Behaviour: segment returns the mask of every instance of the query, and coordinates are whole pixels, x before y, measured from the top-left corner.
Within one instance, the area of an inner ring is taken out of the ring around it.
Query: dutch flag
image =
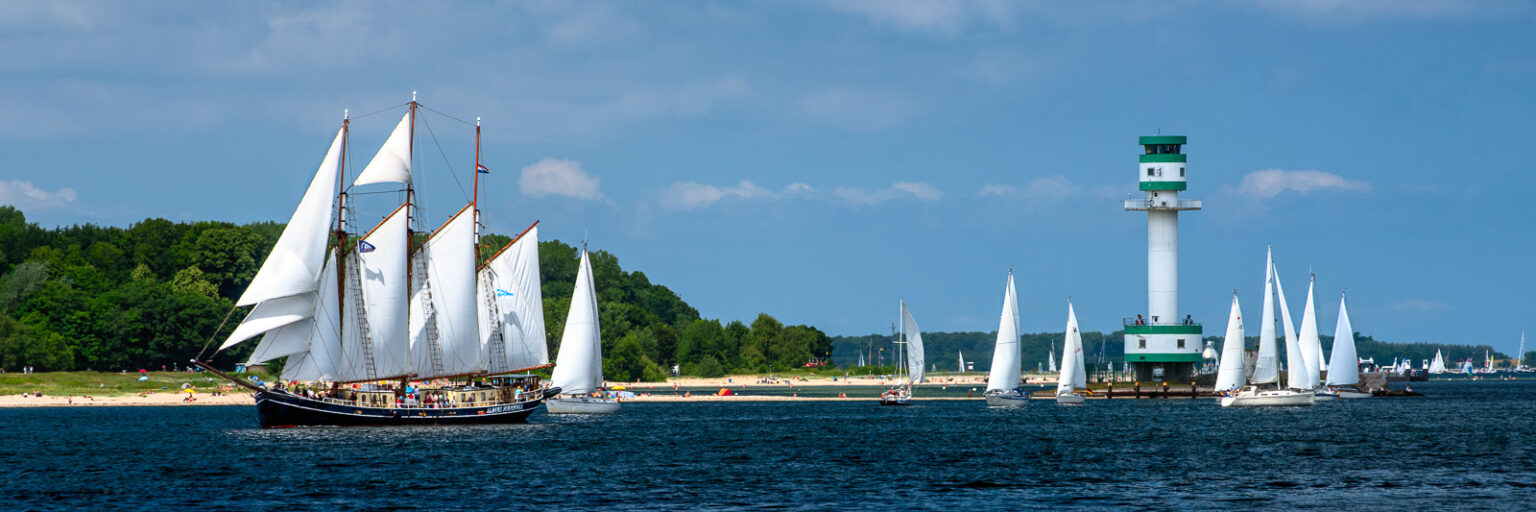
[[[489,174],[490,171],[489,168],[482,164],[477,163],[476,168],[477,172],[483,174]]]

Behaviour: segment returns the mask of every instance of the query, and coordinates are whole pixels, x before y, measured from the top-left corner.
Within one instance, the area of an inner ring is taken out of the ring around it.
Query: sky
[[[1180,215],[1180,312],[1204,323],[1206,335],[1222,335],[1234,289],[1248,318],[1258,319],[1265,249],[1270,246],[1298,324],[1309,271],[1316,273],[1319,331],[1332,334],[1342,290],[1354,328],[1379,340],[1487,344],[1512,353],[1536,310],[1533,240],[1536,142],[1536,5],[1472,0],[1053,2],[859,0],[756,2],[204,2],[146,3],[0,1],[0,204],[14,204],[43,226],[82,224],[128,226],[145,219],[287,221],[347,111],[351,116],[349,171],[354,177],[400,118],[414,90],[423,106],[415,168],[424,224],[435,228],[468,200],[473,164],[473,121],[483,124],[482,220],[487,231],[514,234],[538,219],[542,238],[589,243],[678,293],[706,317],[750,321],[760,312],[840,336],[889,332],[904,298],[924,331],[996,330],[1006,274],[1014,270],[1024,332],[1061,331],[1069,296],[1085,330],[1111,331],[1146,308],[1146,213],[1123,211],[1121,200],[1137,193],[1138,135],[1188,135],[1188,198],[1204,200],[1204,209]],[[389,194],[359,196],[357,218],[369,224],[388,212]]]

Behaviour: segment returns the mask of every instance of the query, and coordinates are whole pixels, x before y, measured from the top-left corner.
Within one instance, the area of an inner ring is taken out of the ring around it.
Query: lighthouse
[[[1139,157],[1139,189],[1145,194],[1145,198],[1124,200],[1125,211],[1143,211],[1147,213],[1148,253],[1148,312],[1124,319],[1125,361],[1133,371],[1138,382],[1192,382],[1195,367],[1202,361],[1203,338],[1201,325],[1178,312],[1178,212],[1201,209],[1201,201],[1179,198],[1180,193],[1186,189],[1186,155],[1181,152],[1188,137],[1171,135],[1141,136],[1138,140],[1144,151]]]

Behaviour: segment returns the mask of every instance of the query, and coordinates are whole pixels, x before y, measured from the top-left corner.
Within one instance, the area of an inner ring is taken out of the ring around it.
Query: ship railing
[[[1198,322],[1181,320],[1171,321],[1153,321],[1144,318],[1130,317],[1125,317],[1123,320],[1123,327],[1152,326],[1201,326],[1202,324]]]
[[[356,400],[347,400],[331,397],[310,396],[305,398],[316,400],[329,404],[351,407],[366,407],[411,410],[422,410],[445,409],[513,404],[524,403],[542,398],[543,389],[538,389],[514,395],[515,400],[491,400],[452,404],[446,407],[432,405],[441,405],[442,401],[429,404],[423,403],[418,400],[410,400],[402,405],[394,402],[379,404],[360,403]]]

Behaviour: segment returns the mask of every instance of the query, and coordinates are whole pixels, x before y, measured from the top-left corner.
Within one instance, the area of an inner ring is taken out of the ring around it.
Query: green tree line
[[[177,222],[150,218],[125,228],[82,225],[45,229],[31,222],[15,207],[0,206],[0,368],[12,370],[31,365],[40,371],[111,371],[183,366],[211,340],[216,344],[229,335],[245,311],[232,305],[251,280],[285,227],[278,223]],[[749,325],[704,318],[667,287],[654,284],[641,272],[622,270],[616,257],[603,250],[590,253],[599,301],[605,376],[612,381],[661,380],[678,364],[684,374],[712,376],[730,372],[761,372],[773,367],[799,366],[831,353],[831,339],[815,328],[803,325],[787,326],[763,313]],[[539,244],[549,353],[556,357],[578,265],[578,248],[553,240]],[[226,367],[245,360],[256,343],[246,342],[218,355],[214,363]],[[482,259],[500,249],[511,237],[493,234],[482,236]]]

